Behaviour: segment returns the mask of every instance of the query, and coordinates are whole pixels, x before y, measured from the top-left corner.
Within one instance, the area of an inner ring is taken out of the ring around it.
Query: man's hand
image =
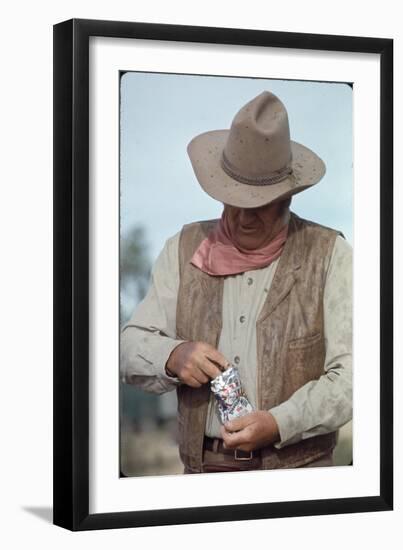
[[[223,438],[225,447],[232,449],[236,448],[248,452],[268,445],[277,441],[280,437],[278,428],[275,418],[267,411],[256,411],[226,423],[221,429],[221,433]]]
[[[171,354],[166,364],[167,375],[171,373],[176,376],[184,383],[194,388],[198,388],[212,379],[220,375],[223,370],[229,368],[230,364],[228,360],[216,349],[212,346],[204,342],[185,342],[178,345]]]

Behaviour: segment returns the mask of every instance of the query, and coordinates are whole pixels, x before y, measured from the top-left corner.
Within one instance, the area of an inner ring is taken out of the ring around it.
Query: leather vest
[[[270,288],[256,324],[258,409],[267,410],[285,401],[299,388],[311,380],[317,379],[324,373],[325,349],[323,311],[323,293],[327,270],[336,237],[339,233],[334,230],[303,219],[291,213],[288,236]],[[204,341],[217,348],[222,326],[222,304],[224,277],[208,275],[191,264],[190,260],[198,246],[218,220],[206,220],[185,225],[182,229],[179,242],[179,261],[180,277],[176,321],[177,338],[195,341]],[[179,451],[182,461],[190,471],[201,472],[203,444],[210,392],[209,383],[197,389],[181,384],[177,389],[178,403]],[[313,461],[331,452],[335,445],[337,431],[306,439],[278,450],[272,445],[262,448],[262,468],[267,469],[298,467]]]

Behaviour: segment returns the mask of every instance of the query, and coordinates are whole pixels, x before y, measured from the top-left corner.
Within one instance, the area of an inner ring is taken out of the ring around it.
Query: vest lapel
[[[212,276],[200,270],[190,263],[188,268],[192,273],[195,286],[192,297],[193,301],[192,306],[196,308],[204,322],[197,323],[198,329],[197,333],[198,337],[195,339],[200,339],[200,330],[202,327],[202,332],[203,340],[214,346],[218,346],[218,339],[221,331],[222,323],[223,278],[219,276]],[[196,319],[191,319],[192,324],[196,324]]]
[[[260,313],[257,324],[259,324],[270,315],[289,293],[298,278],[298,271],[301,266],[301,256],[302,244],[296,215],[291,212],[288,236],[282,253],[271,285],[265,302]]]

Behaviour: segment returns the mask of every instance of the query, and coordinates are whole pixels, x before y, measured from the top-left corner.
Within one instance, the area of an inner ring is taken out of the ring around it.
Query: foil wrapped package
[[[226,370],[220,375],[211,381],[211,390],[215,396],[221,421],[223,423],[245,415],[253,411],[252,407],[242,388],[239,372],[237,368],[233,366]]]

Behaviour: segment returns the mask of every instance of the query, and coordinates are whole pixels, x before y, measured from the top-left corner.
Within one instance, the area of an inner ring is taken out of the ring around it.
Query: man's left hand
[[[233,420],[226,423],[221,428],[221,432],[224,442],[225,447],[232,449],[236,448],[248,452],[266,446],[279,440],[279,431],[275,418],[267,411],[256,411],[239,418]]]

